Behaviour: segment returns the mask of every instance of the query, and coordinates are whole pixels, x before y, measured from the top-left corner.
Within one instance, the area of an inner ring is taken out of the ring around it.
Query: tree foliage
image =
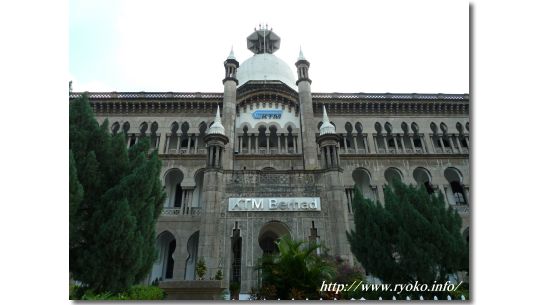
[[[461,219],[457,212],[451,208],[446,208],[445,203],[440,193],[431,196],[423,186],[417,187],[405,185],[397,180],[389,187],[385,188],[385,206],[364,198],[358,189],[355,192],[355,197],[352,204],[354,212],[355,229],[347,233],[352,252],[368,273],[377,277],[387,283],[429,283],[445,281],[449,275],[462,270],[468,270],[468,247],[461,234]]]
[[[263,256],[257,268],[261,271],[262,283],[260,290],[262,294],[267,293],[267,291],[275,291],[271,294],[261,296],[268,298],[274,297],[284,299],[299,299],[307,297],[312,298],[319,297],[319,287],[323,281],[329,281],[336,275],[335,267],[325,257],[317,255],[317,251],[320,245],[302,241],[296,241],[288,236],[283,236],[277,243],[279,253],[270,255],[267,254]]]
[[[161,166],[155,151],[148,156],[149,142],[144,139],[130,148],[126,148],[125,135],[121,133],[113,136],[109,132],[107,119],[100,127],[94,116],[86,96],[70,102],[70,120],[69,124],[70,140],[70,271],[74,279],[80,281],[97,293],[126,291],[130,286],[144,278],[149,271],[156,257],[155,242],[155,223],[160,213],[165,196],[159,177]]]

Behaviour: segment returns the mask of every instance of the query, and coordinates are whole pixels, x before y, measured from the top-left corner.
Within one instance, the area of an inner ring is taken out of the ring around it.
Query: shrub
[[[202,257],[197,261],[195,269],[199,279],[202,280],[204,279],[204,276],[207,270],[207,269],[204,258]]]
[[[84,287],[76,286],[72,287],[70,294],[70,299],[73,300],[160,300],[164,299],[164,292],[161,288],[154,286],[135,285],[130,288],[127,292],[115,293],[110,292],[96,293],[92,290]]]

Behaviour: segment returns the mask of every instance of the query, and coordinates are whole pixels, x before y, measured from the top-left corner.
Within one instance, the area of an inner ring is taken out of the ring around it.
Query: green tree
[[[468,270],[468,248],[461,234],[461,219],[457,212],[451,208],[446,208],[445,203],[440,193],[430,195],[423,186],[417,187],[405,185],[397,180],[385,189],[385,206],[381,205],[363,197],[360,191],[356,190],[353,202],[355,229],[347,233],[352,252],[361,263],[367,272],[379,278],[386,283],[412,283],[416,281],[427,284],[447,280],[449,275],[462,270]]]
[[[335,268],[326,257],[317,255],[317,251],[320,245],[302,241],[296,241],[288,236],[284,236],[277,242],[278,250],[278,254],[264,255],[257,267],[261,271],[262,281],[262,286],[259,291],[263,291],[276,289],[276,297],[281,299],[302,298],[306,297],[311,298],[315,298],[319,297],[319,287],[323,281],[330,281],[336,274]],[[261,297],[271,297],[262,295]]]
[[[69,220],[70,242],[70,249],[74,247],[80,238],[78,228],[78,213],[77,213],[84,194],[82,187],[79,181],[77,176],[77,172],[73,155],[70,150],[69,157]]]
[[[145,277],[149,271],[156,257],[155,240],[155,224],[160,213],[165,196],[159,176],[161,165],[155,152],[148,156],[149,144],[146,139],[127,149],[124,134],[110,135],[107,120],[100,126],[96,121],[86,96],[70,102],[70,267],[74,280],[79,280],[97,293],[126,291],[131,286]]]

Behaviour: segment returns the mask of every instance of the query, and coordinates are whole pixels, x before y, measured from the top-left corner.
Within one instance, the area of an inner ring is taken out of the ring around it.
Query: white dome
[[[276,80],[281,81],[296,91],[296,79],[292,70],[284,61],[272,54],[266,53],[255,54],[240,65],[237,71],[237,78],[240,86],[251,80]]]

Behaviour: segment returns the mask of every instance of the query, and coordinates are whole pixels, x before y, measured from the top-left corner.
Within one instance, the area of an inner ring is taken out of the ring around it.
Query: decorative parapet
[[[469,115],[469,94],[420,94],[414,93],[410,94],[376,93],[312,93],[314,113],[322,114],[322,105],[327,106],[327,111],[332,114],[360,113],[365,115],[372,114],[413,114],[422,113],[445,114],[456,114]],[[223,93],[179,92],[86,92],[95,112],[124,114],[135,113],[200,112],[214,112],[216,107],[222,103]],[[254,97],[262,103],[266,97],[268,102],[275,97],[271,94],[263,94],[261,100],[259,96]],[[83,92],[70,92],[70,99],[82,97]],[[239,108],[245,100],[249,100],[248,96],[243,96],[239,101]],[[289,97],[283,100],[290,104],[295,98]]]
[[[197,207],[183,208],[166,208],[166,207],[162,209],[161,216],[200,216],[201,214],[201,208]]]

